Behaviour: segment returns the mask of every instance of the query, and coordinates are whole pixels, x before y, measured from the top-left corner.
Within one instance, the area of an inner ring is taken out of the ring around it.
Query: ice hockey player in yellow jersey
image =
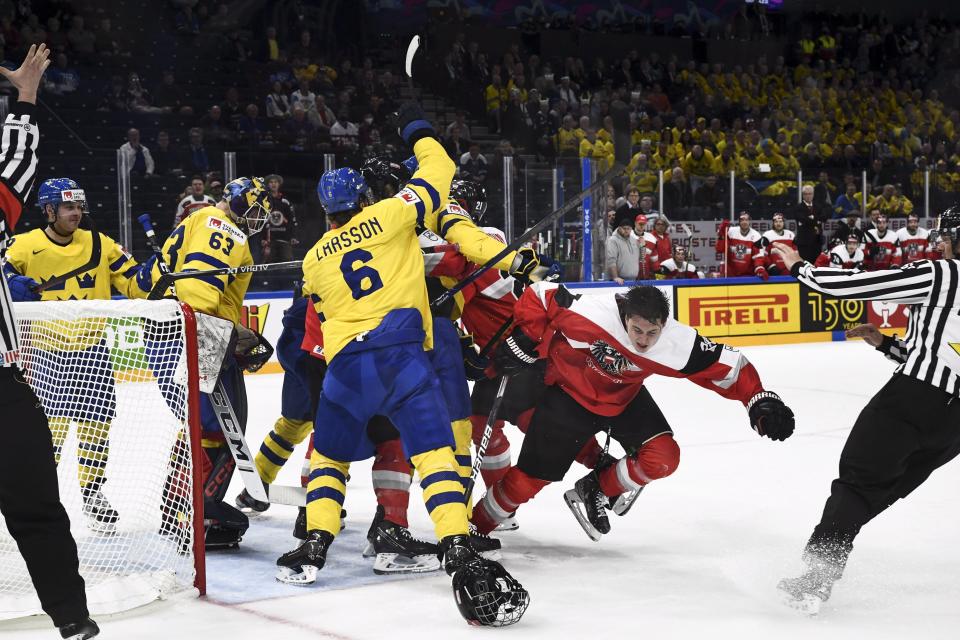
[[[116,415],[115,385],[105,324],[79,326],[75,324],[50,322],[34,327],[38,348],[27,371],[48,416],[57,462],[72,423],[76,426],[78,457],[78,477],[87,523],[94,531],[109,532],[115,529],[119,516],[103,492],[109,449],[109,428]],[[127,297],[144,297],[136,282],[139,266],[126,250],[106,235],[100,233],[101,261],[90,270],[40,292],[34,291],[37,286],[86,264],[91,259],[93,231],[79,227],[87,213],[85,193],[73,179],[55,178],[44,181],[38,189],[38,202],[47,225],[15,236],[7,251],[4,272],[14,300],[79,300],[110,299],[112,288]]]
[[[334,225],[308,252],[304,262],[304,290],[312,295],[323,324],[325,353],[328,367],[315,420],[314,444],[307,498],[308,537],[300,547],[278,558],[278,580],[293,584],[312,584],[323,565],[329,548],[340,528],[340,513],[350,461],[368,458],[373,451],[364,434],[368,420],[375,415],[385,415],[397,428],[405,452],[419,473],[425,504],[434,524],[444,568],[452,576],[461,613],[473,623],[499,626],[519,621],[530,599],[527,593],[498,563],[479,557],[470,540],[463,488],[454,456],[454,440],[440,384],[424,350],[432,348],[432,326],[417,228],[437,229],[439,213],[445,211],[455,168],[417,104],[407,103],[400,108],[398,126],[403,141],[412,146],[420,167],[403,189],[393,197],[368,205],[367,186],[360,172],[347,168],[326,172],[318,184],[318,195],[328,217]],[[448,241],[464,235],[464,246],[490,246],[489,258],[503,247],[491,239],[470,243],[470,233],[482,234],[474,225],[452,224],[446,228]],[[539,266],[535,252],[526,251],[506,257],[499,267],[529,273]],[[481,614],[473,595],[488,592],[492,583],[497,583],[496,602],[486,602]]]
[[[162,257],[171,272],[198,271],[252,265],[250,238],[263,229],[268,219],[271,206],[268,192],[261,178],[237,178],[225,185],[222,200],[214,206],[205,207],[194,212],[172,231],[162,247]],[[201,399],[202,446],[212,465],[204,489],[204,501],[207,548],[236,547],[250,522],[244,514],[223,500],[234,466],[223,436],[219,420],[208,395],[204,394]],[[236,354],[242,353],[259,342],[259,336],[239,323],[242,305],[251,278],[250,274],[212,276],[202,275],[178,280],[175,287],[176,297],[198,312],[219,317],[234,322],[238,335]],[[243,431],[246,426],[246,396],[242,371],[231,354],[220,374],[220,379]],[[152,267],[150,278],[141,278],[141,286],[147,292],[161,275],[155,257],[146,263]]]

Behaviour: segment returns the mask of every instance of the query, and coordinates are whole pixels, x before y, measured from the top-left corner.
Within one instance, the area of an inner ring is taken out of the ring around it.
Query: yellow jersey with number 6
[[[163,257],[172,272],[196,271],[253,265],[248,236],[231,221],[228,214],[216,207],[206,207],[193,213],[170,234],[162,248]],[[217,316],[238,323],[244,298],[251,278],[251,273],[237,275],[203,276],[178,280],[175,286],[178,299],[188,304],[196,311]],[[153,269],[153,283],[160,277],[158,266]]]
[[[407,186],[394,196],[364,208],[343,226],[327,231],[308,252],[304,261],[304,290],[320,299],[317,308],[323,323],[324,351],[328,364],[344,346],[365,332],[375,329],[389,312],[398,309],[415,309],[421,313],[425,337],[424,348],[432,349],[432,323],[424,275],[424,268],[417,237],[417,227],[434,226],[438,211],[446,206],[455,167],[440,144],[434,138],[423,138],[413,146],[419,167]]]

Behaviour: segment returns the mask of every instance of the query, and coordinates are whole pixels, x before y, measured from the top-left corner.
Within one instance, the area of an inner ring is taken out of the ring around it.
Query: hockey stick
[[[408,45],[405,60],[405,70],[407,77],[407,81],[409,89],[412,95],[414,91],[413,84],[413,61],[419,48],[421,39],[419,35],[414,35]]]
[[[476,478],[479,473],[483,458],[493,432],[493,426],[496,421],[496,417],[505,394],[505,390],[510,378],[509,373],[502,376],[498,390],[488,416],[480,443],[477,448],[476,456],[473,462],[470,478],[464,490],[464,500],[465,504],[469,504]]]
[[[263,483],[252,462],[250,451],[236,415],[224,388],[222,380],[218,378],[213,392],[208,394],[230,451],[247,492],[255,499],[264,502],[269,502]],[[173,276],[163,258],[149,214],[145,214],[138,217],[157,260],[158,267],[163,274],[150,294],[151,298],[158,289],[164,277]],[[166,284],[160,291],[164,292],[171,286]]]
[[[42,283],[31,291],[37,293],[41,293],[52,288],[61,286],[72,278],[80,275],[97,267],[101,261],[102,249],[101,245],[102,241],[91,216],[84,214],[90,227],[91,237],[91,254],[89,260],[83,265],[60,276],[56,276]]]
[[[241,428],[222,381],[218,377],[214,390],[209,396],[229,449],[234,459],[245,488],[251,497],[262,502],[270,502],[263,483],[253,463],[253,459]]]
[[[291,261],[279,263],[256,264],[234,267],[205,270],[170,272],[160,277],[148,296],[151,301],[163,297],[163,292],[177,281],[188,278],[196,278],[210,276],[237,275],[239,274],[297,270],[302,268],[302,261]]]
[[[553,223],[578,207],[610,180],[623,172],[630,158],[630,143],[629,113],[624,102],[616,101],[611,110],[614,120],[615,161],[613,166],[588,188],[578,194],[571,200],[542,219],[480,267],[431,302],[431,306],[440,306],[499,262],[505,257],[519,248]]]

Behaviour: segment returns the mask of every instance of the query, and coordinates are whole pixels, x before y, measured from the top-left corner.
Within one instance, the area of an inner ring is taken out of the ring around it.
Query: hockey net
[[[191,308],[172,300],[101,300],[17,303],[15,309],[21,342],[21,370],[43,405],[53,438],[61,500],[69,516],[92,613],[109,613],[130,609],[157,599],[204,590],[202,508],[200,486],[199,405],[196,324]],[[24,616],[41,612],[27,569],[4,522],[0,518],[0,619]]]

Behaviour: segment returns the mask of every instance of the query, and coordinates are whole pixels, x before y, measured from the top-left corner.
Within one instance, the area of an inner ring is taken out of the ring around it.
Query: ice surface
[[[817,619],[807,618],[781,605],[774,590],[777,580],[800,570],[799,553],[822,509],[846,434],[861,408],[889,377],[893,365],[861,342],[745,348],[769,388],[779,393],[798,415],[797,434],[783,444],[760,438],[750,430],[744,408],[682,380],[652,379],[650,389],[674,428],[683,455],[677,473],[648,487],[626,518],[611,516],[613,531],[597,544],[588,540],[564,505],[561,492],[584,472],[575,465],[565,483],[550,486],[518,513],[519,531],[502,533],[505,566],[531,591],[532,603],[523,621],[511,630],[487,631],[467,627],[455,609],[447,577],[438,574],[403,579],[374,576],[359,552],[375,507],[367,462],[354,465],[347,498],[348,528],[334,545],[317,585],[305,588],[282,585],[273,580],[275,558],[295,544],[290,535],[295,509],[275,506],[254,522],[239,552],[210,554],[208,598],[159,603],[121,616],[100,618],[103,638],[146,639],[222,637],[237,640],[276,637],[323,638],[466,638],[489,632],[527,638],[607,637],[764,639],[957,638],[960,621],[960,551],[957,544],[960,522],[956,499],[960,468],[956,462],[937,472],[907,500],[892,507],[862,531],[845,576]],[[279,412],[280,375],[248,376],[251,415],[248,435],[254,450]],[[29,640],[56,637],[45,618],[0,625],[0,636]],[[415,486],[410,512],[413,532],[426,536],[432,531]],[[302,455],[300,448],[281,475],[281,483],[296,484]],[[510,440],[519,445],[519,432],[508,426]],[[240,491],[236,477],[229,496]]]

